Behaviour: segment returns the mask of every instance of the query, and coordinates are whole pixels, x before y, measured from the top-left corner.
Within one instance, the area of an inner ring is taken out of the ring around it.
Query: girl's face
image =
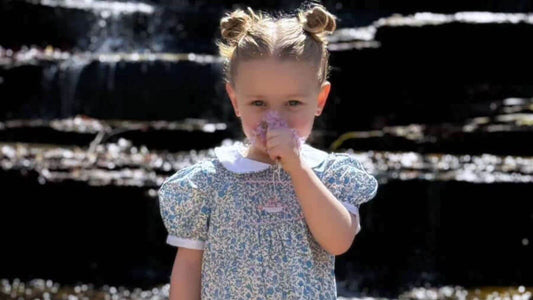
[[[313,126],[315,116],[320,115],[326,102],[331,86],[327,81],[319,87],[317,83],[316,68],[307,63],[288,60],[282,61],[272,58],[256,59],[248,61],[239,62],[234,80],[234,87],[226,83],[226,89],[236,114],[240,118],[244,133],[252,141],[254,131],[261,123],[268,111],[274,111],[286,122],[288,126],[296,131],[299,137],[307,138],[310,134]],[[251,145],[265,155],[265,146],[263,141],[260,145]]]

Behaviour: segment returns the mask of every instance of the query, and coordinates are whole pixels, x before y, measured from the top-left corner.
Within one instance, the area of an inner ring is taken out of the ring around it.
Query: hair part
[[[316,67],[317,73],[317,81],[319,86],[326,80],[329,74],[329,53],[327,49],[327,36],[333,33],[336,28],[336,17],[327,11],[325,7],[317,3],[305,3],[306,8],[300,8],[295,15],[280,15],[276,17],[264,12],[254,12],[249,6],[246,11],[239,9],[229,12],[221,19],[220,25],[222,40],[215,42],[219,48],[219,53],[224,59],[224,80],[234,86],[237,66],[239,61],[274,57],[281,60],[289,59],[306,62]]]

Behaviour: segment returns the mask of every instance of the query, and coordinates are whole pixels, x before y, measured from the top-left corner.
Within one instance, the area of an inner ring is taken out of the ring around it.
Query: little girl
[[[224,16],[220,23],[223,41],[217,43],[225,63],[226,89],[236,115],[240,118],[246,141],[214,148],[215,156],[180,170],[165,180],[159,190],[160,208],[163,221],[168,233],[167,243],[179,248],[172,272],[170,294],[171,299],[306,299],[337,299],[334,268],[335,256],[347,252],[360,228],[358,207],[376,196],[378,183],[353,156],[343,153],[328,153],[304,143],[312,130],[314,119],[322,113],[331,85],[327,80],[328,67],[327,35],[336,29],[335,17],[322,6],[315,3],[291,16],[273,17],[265,13],[256,14],[250,7],[245,11],[238,9]]]

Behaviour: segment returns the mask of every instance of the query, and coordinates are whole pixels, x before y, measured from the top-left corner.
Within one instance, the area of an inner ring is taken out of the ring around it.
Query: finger
[[[267,140],[270,140],[274,138],[279,138],[288,141],[292,139],[292,136],[290,132],[284,131],[277,131],[279,132],[275,132],[269,135],[267,135]]]
[[[273,137],[278,135],[279,134],[276,130],[272,129],[269,129],[266,134],[266,138],[267,140]]]
[[[267,130],[267,135],[275,135],[283,133],[288,131],[288,129],[287,128],[279,127],[269,127]]]
[[[267,152],[270,158],[270,159],[275,160],[277,160],[275,159],[279,156],[277,152],[278,151],[269,151]]]
[[[266,148],[270,151],[272,151],[276,149],[279,145],[279,143],[278,143],[274,141],[275,142],[270,143],[270,142],[267,143]]]
[[[268,143],[267,147],[271,150],[274,149],[278,148],[282,143],[281,144],[278,140],[274,140],[274,141]]]
[[[267,138],[267,142],[270,143],[280,140],[281,137],[282,139],[282,137],[277,135],[275,136],[271,136]]]
[[[278,137],[276,137],[269,140],[267,140],[266,146],[271,148],[276,147],[280,145],[284,144],[284,140]]]

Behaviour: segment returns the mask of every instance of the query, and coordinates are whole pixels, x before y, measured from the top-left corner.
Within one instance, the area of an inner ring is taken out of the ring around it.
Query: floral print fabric
[[[173,246],[204,250],[203,256],[201,290],[202,299],[337,299],[334,267],[335,257],[323,249],[314,239],[306,223],[288,173],[273,166],[254,172],[239,173],[233,172],[224,167],[216,157],[182,169],[166,179],[158,191],[161,216],[168,233],[167,243]],[[335,197],[345,205],[350,212],[358,213],[357,207],[375,197],[378,186],[377,180],[365,170],[361,163],[352,156],[344,153],[330,153],[318,164],[311,168]]]

